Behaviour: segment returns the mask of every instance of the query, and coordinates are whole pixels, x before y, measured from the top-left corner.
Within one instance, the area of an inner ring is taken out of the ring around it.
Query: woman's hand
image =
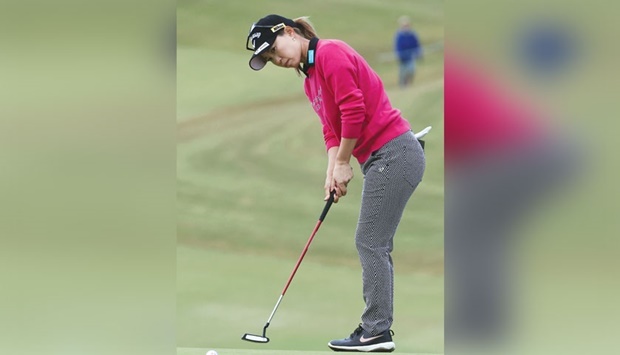
[[[333,170],[328,170],[326,174],[326,178],[324,188],[325,192],[325,196],[324,200],[326,201],[329,199],[332,189],[333,174]]]
[[[345,196],[347,192],[347,185],[353,178],[353,169],[349,163],[352,153],[358,139],[341,138],[340,146],[331,147],[328,151],[328,165],[325,184],[325,200],[328,200],[332,191],[335,191],[334,202],[337,203],[340,197]]]
[[[334,202],[337,203],[339,199],[347,194],[347,186],[349,182],[353,179],[353,170],[350,164],[347,162],[336,161],[334,168],[332,173],[330,186],[328,191],[326,191],[329,198],[329,191],[336,191],[334,198]]]

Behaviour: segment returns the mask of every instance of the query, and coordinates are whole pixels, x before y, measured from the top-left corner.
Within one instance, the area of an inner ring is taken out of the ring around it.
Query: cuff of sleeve
[[[334,138],[329,140],[325,143],[326,147],[327,152],[328,151],[333,147],[338,147],[339,145],[339,143],[337,139]]]

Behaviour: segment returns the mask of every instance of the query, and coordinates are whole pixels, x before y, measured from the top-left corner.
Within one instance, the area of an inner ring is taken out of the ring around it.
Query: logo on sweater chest
[[[320,113],[323,106],[322,88],[319,86],[316,94],[312,99],[312,105],[314,109],[317,113]]]

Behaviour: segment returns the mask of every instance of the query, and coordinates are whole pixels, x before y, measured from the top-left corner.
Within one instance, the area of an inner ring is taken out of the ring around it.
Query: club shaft
[[[285,286],[281,294],[281,297],[285,294],[290,284],[300,265],[308,249],[322,222],[323,221],[319,220],[313,230],[299,258],[296,263],[294,268],[291,273]]]
[[[282,300],[283,296],[283,293],[279,298],[269,318],[267,322],[267,326],[270,323],[274,315]]]
[[[263,337],[265,337],[266,330],[270,323],[284,296],[301,263],[304,257],[307,252],[310,245],[318,230],[326,216],[334,200],[336,191],[332,191],[328,200],[305,246],[293,269],[281,294],[279,297],[277,302],[263,330]]]

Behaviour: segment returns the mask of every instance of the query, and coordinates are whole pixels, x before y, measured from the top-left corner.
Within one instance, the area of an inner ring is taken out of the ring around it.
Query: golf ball
[[[218,353],[214,350],[210,350],[205,354],[208,355],[218,355]]]

